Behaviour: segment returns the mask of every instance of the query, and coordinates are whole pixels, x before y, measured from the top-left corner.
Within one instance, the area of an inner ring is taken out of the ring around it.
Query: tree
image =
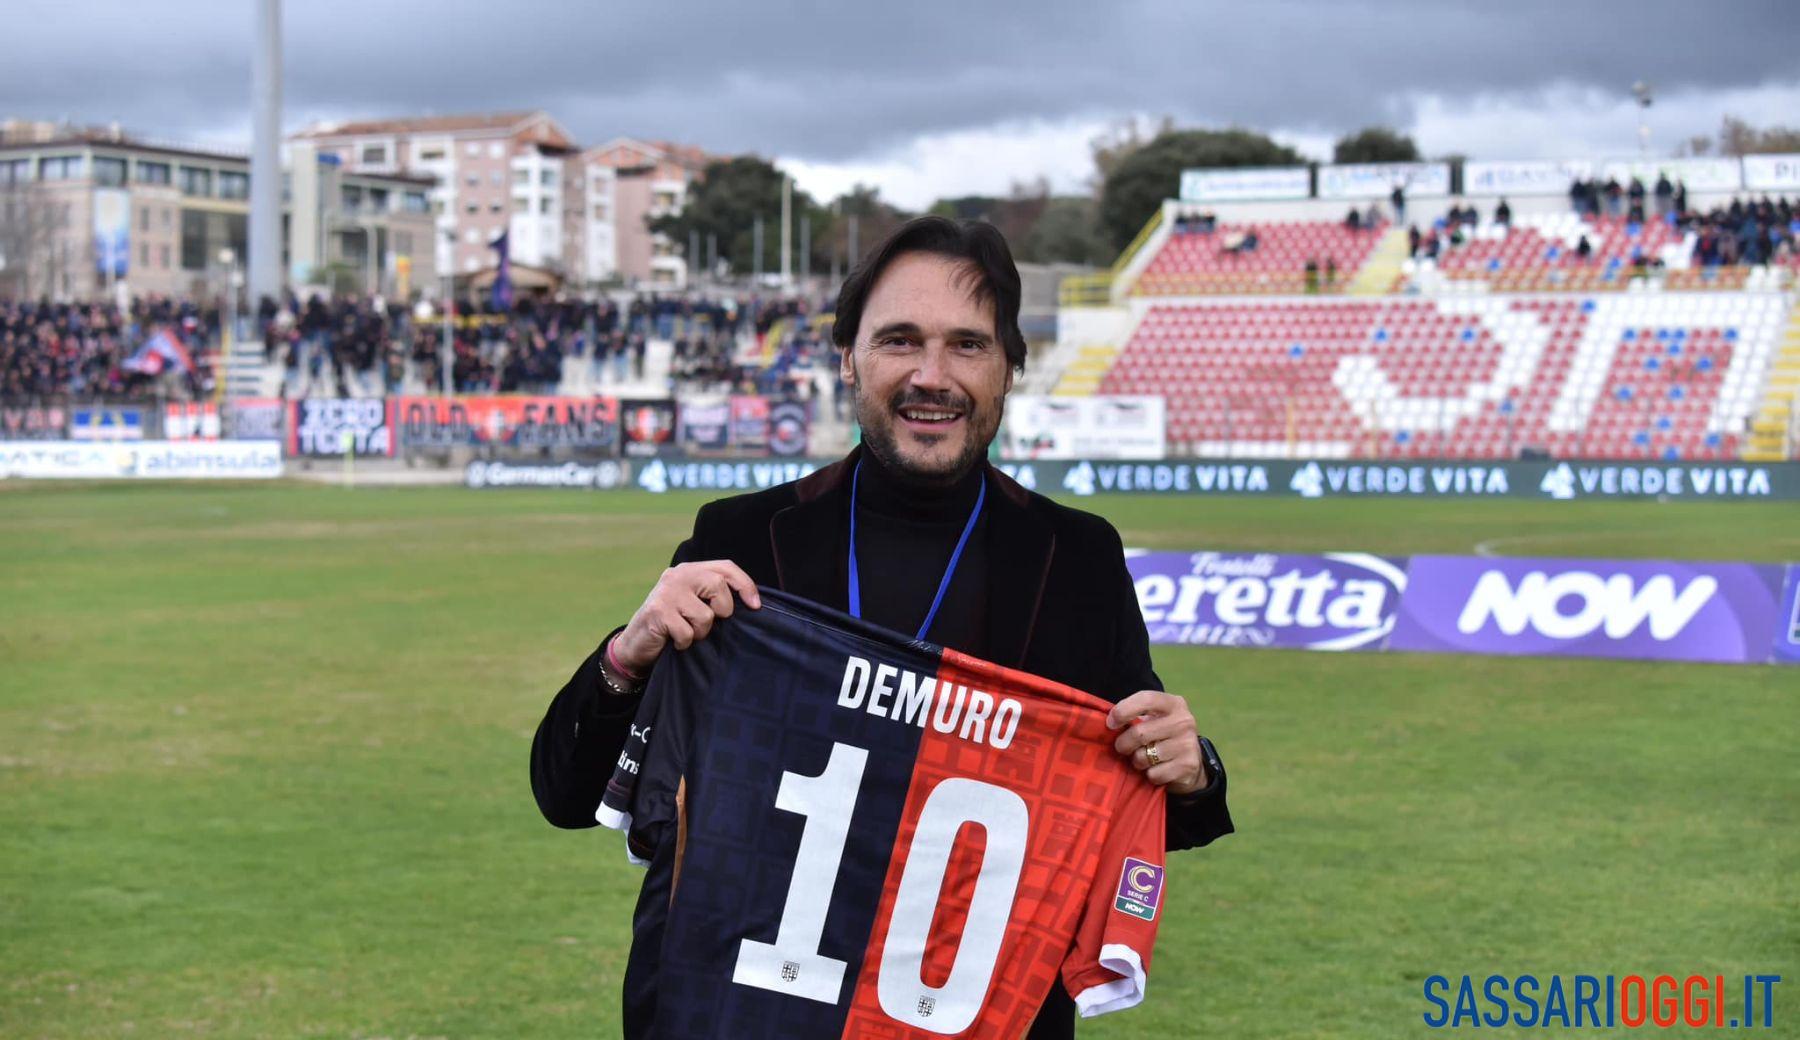
[[[692,231],[703,244],[709,235],[716,236],[720,255],[737,274],[755,270],[755,222],[761,216],[763,227],[762,271],[779,271],[783,173],[766,160],[753,156],[741,156],[710,162],[680,213],[647,220],[650,230],[666,235],[679,251],[685,251]],[[799,228],[802,218],[810,218],[815,259],[819,255],[816,245],[831,232],[831,215],[797,187],[791,197],[797,257]]]
[[[1718,138],[1718,155],[1738,157],[1755,154],[1784,154],[1800,152],[1800,129],[1784,126],[1773,126],[1759,130],[1744,120],[1730,115],[1723,116]]]
[[[1103,179],[1098,212],[1102,237],[1110,249],[1117,250],[1128,245],[1165,199],[1177,195],[1181,170],[1192,168],[1218,168],[1290,165],[1304,162],[1299,154],[1259,133],[1243,129],[1166,131],[1124,157]]]
[[[1092,266],[1104,266],[1112,261],[1114,252],[1101,233],[1098,204],[1093,198],[1084,196],[1055,196],[1048,199],[1039,217],[1015,251],[1020,260],[1041,263],[1073,263]]]
[[[1420,153],[1412,138],[1391,128],[1376,126],[1366,128],[1345,136],[1335,143],[1333,161],[1339,163],[1413,162],[1420,160]]]
[[[822,270],[848,270],[875,244],[909,218],[910,214],[881,200],[877,187],[858,184],[830,204],[832,223],[822,234],[816,226],[813,236],[815,264]]]
[[[0,181],[0,296],[27,297],[49,291],[56,281],[55,244],[57,221],[51,202],[39,182],[32,180]]]

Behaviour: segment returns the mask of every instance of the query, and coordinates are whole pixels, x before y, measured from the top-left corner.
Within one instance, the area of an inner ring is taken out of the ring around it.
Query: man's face
[[[994,305],[974,297],[975,279],[964,262],[928,253],[907,253],[891,261],[869,293],[852,348],[844,352],[840,375],[854,389],[854,409],[866,446],[886,465],[911,479],[933,483],[953,482],[981,460],[998,429],[1012,374],[998,337]]]

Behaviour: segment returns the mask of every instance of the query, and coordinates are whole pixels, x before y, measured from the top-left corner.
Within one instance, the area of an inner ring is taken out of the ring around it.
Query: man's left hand
[[[1161,691],[1141,690],[1127,697],[1113,706],[1108,715],[1108,727],[1121,730],[1114,747],[1153,783],[1179,795],[1190,794],[1206,787],[1209,782],[1201,753],[1195,720],[1183,697]]]

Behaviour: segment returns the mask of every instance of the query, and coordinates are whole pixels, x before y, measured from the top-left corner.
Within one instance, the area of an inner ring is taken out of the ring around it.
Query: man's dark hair
[[[870,250],[845,279],[837,300],[832,337],[838,348],[852,348],[867,299],[875,283],[893,260],[906,253],[928,253],[960,261],[967,266],[975,298],[994,305],[997,337],[1012,369],[1023,371],[1027,349],[1018,321],[1021,299],[1021,279],[1004,236],[991,224],[979,221],[958,222],[939,216],[922,216],[900,226]]]

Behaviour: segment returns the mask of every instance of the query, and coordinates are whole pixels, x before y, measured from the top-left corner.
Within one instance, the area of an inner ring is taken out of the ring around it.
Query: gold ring
[[[1160,764],[1161,760],[1160,754],[1156,746],[1156,741],[1145,745],[1145,753],[1147,759],[1152,766]]]

